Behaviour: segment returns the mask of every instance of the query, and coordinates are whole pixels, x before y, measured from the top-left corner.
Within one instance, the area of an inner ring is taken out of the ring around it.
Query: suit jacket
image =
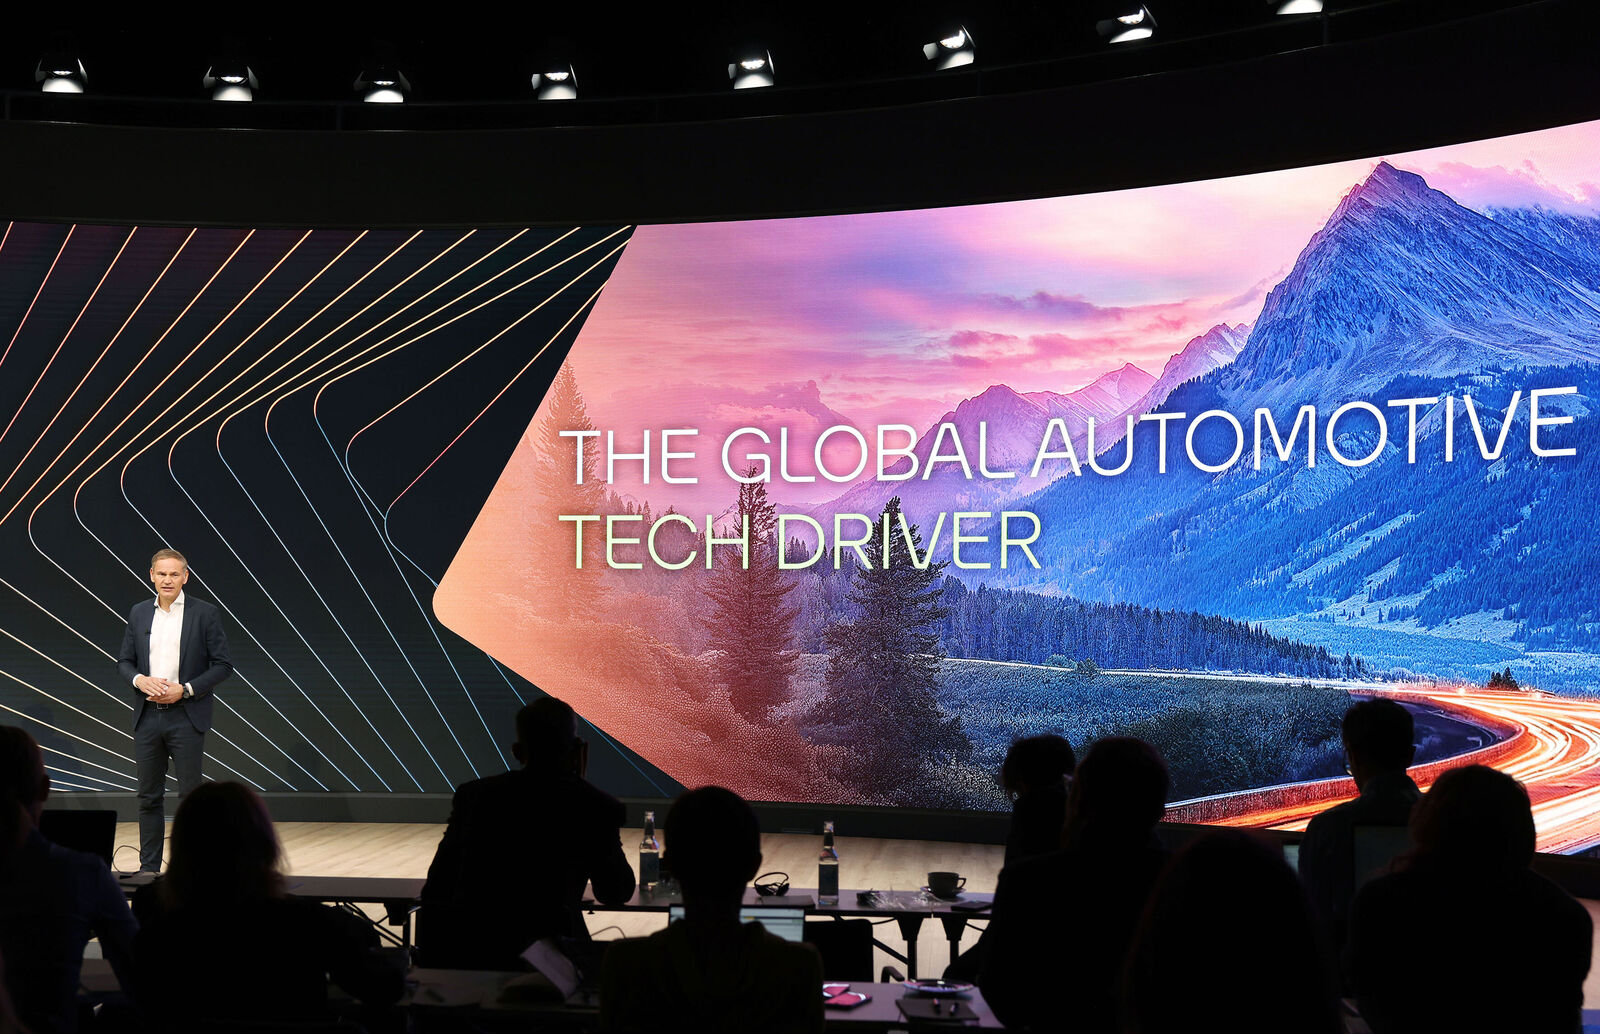
[[[197,730],[203,733],[209,731],[212,725],[213,689],[233,672],[225,631],[217,607],[185,593],[184,614],[180,644],[179,681],[192,687],[193,697],[185,700],[183,709]],[[136,699],[133,724],[135,729],[144,713],[148,697],[130,684],[137,675],[150,673],[149,643],[156,601],[153,597],[135,604],[130,611],[123,642],[118,658],[118,669]]]
[[[586,939],[587,932],[579,906],[587,883],[592,882],[595,898],[610,906],[628,901],[636,881],[618,835],[626,813],[618,801],[575,775],[556,775],[527,768],[465,783],[456,792],[448,825],[427,875],[418,930],[418,946],[428,966],[498,969],[522,969],[517,956],[535,941],[551,936]]]

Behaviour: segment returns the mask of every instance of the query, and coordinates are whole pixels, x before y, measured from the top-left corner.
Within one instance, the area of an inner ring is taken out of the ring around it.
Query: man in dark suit
[[[135,691],[134,719],[140,824],[140,869],[152,872],[160,871],[164,840],[164,796],[169,757],[176,772],[180,796],[201,784],[205,734],[212,726],[213,689],[233,671],[219,611],[213,605],[185,595],[183,588],[189,578],[186,559],[174,549],[162,549],[152,557],[150,577],[157,596],[134,605],[130,612],[117,666],[122,677],[130,681]]]
[[[516,718],[517,740],[512,749],[521,769],[465,783],[456,790],[448,826],[427,874],[419,920],[418,945],[426,966],[507,970],[523,968],[518,956],[536,941],[552,937],[588,941],[580,906],[586,883],[592,882],[594,897],[606,906],[625,903],[634,892],[635,878],[618,835],[625,814],[622,804],[584,780],[587,747],[576,735],[575,714],[568,704],[549,696],[523,707]]]

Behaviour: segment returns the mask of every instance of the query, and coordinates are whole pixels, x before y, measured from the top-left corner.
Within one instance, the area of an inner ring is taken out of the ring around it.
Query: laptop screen
[[[740,909],[739,917],[741,924],[757,920],[771,934],[793,942],[804,941],[805,923],[805,910],[770,907],[746,907]],[[684,917],[683,905],[672,905],[669,910],[669,921],[676,921]]]

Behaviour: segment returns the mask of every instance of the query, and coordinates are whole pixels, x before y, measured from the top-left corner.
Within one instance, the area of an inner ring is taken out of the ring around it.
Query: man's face
[[[188,577],[187,564],[172,558],[163,558],[150,570],[150,577],[162,606],[170,605],[185,585]]]

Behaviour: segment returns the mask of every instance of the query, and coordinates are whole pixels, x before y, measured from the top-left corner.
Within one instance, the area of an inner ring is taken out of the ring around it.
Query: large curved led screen
[[[170,543],[191,556],[194,592],[224,607],[239,673],[224,688],[207,771],[275,790],[438,791],[506,764],[511,712],[540,688],[570,701],[593,728],[596,779],[618,793],[652,795],[713,781],[760,800],[1004,809],[994,773],[1014,737],[1057,730],[1079,744],[1113,732],[1149,738],[1172,765],[1175,818],[1291,828],[1348,794],[1337,724],[1354,696],[1393,695],[1417,717],[1420,783],[1447,766],[1481,760],[1530,786],[1543,850],[1580,851],[1600,843],[1600,727],[1593,400],[1600,389],[1600,123],[1369,160],[1106,194],[936,210],[718,224],[416,234],[11,225],[0,251],[1,534],[6,535],[3,707],[44,739],[59,784],[131,789],[129,693],[109,663],[151,550]]]

